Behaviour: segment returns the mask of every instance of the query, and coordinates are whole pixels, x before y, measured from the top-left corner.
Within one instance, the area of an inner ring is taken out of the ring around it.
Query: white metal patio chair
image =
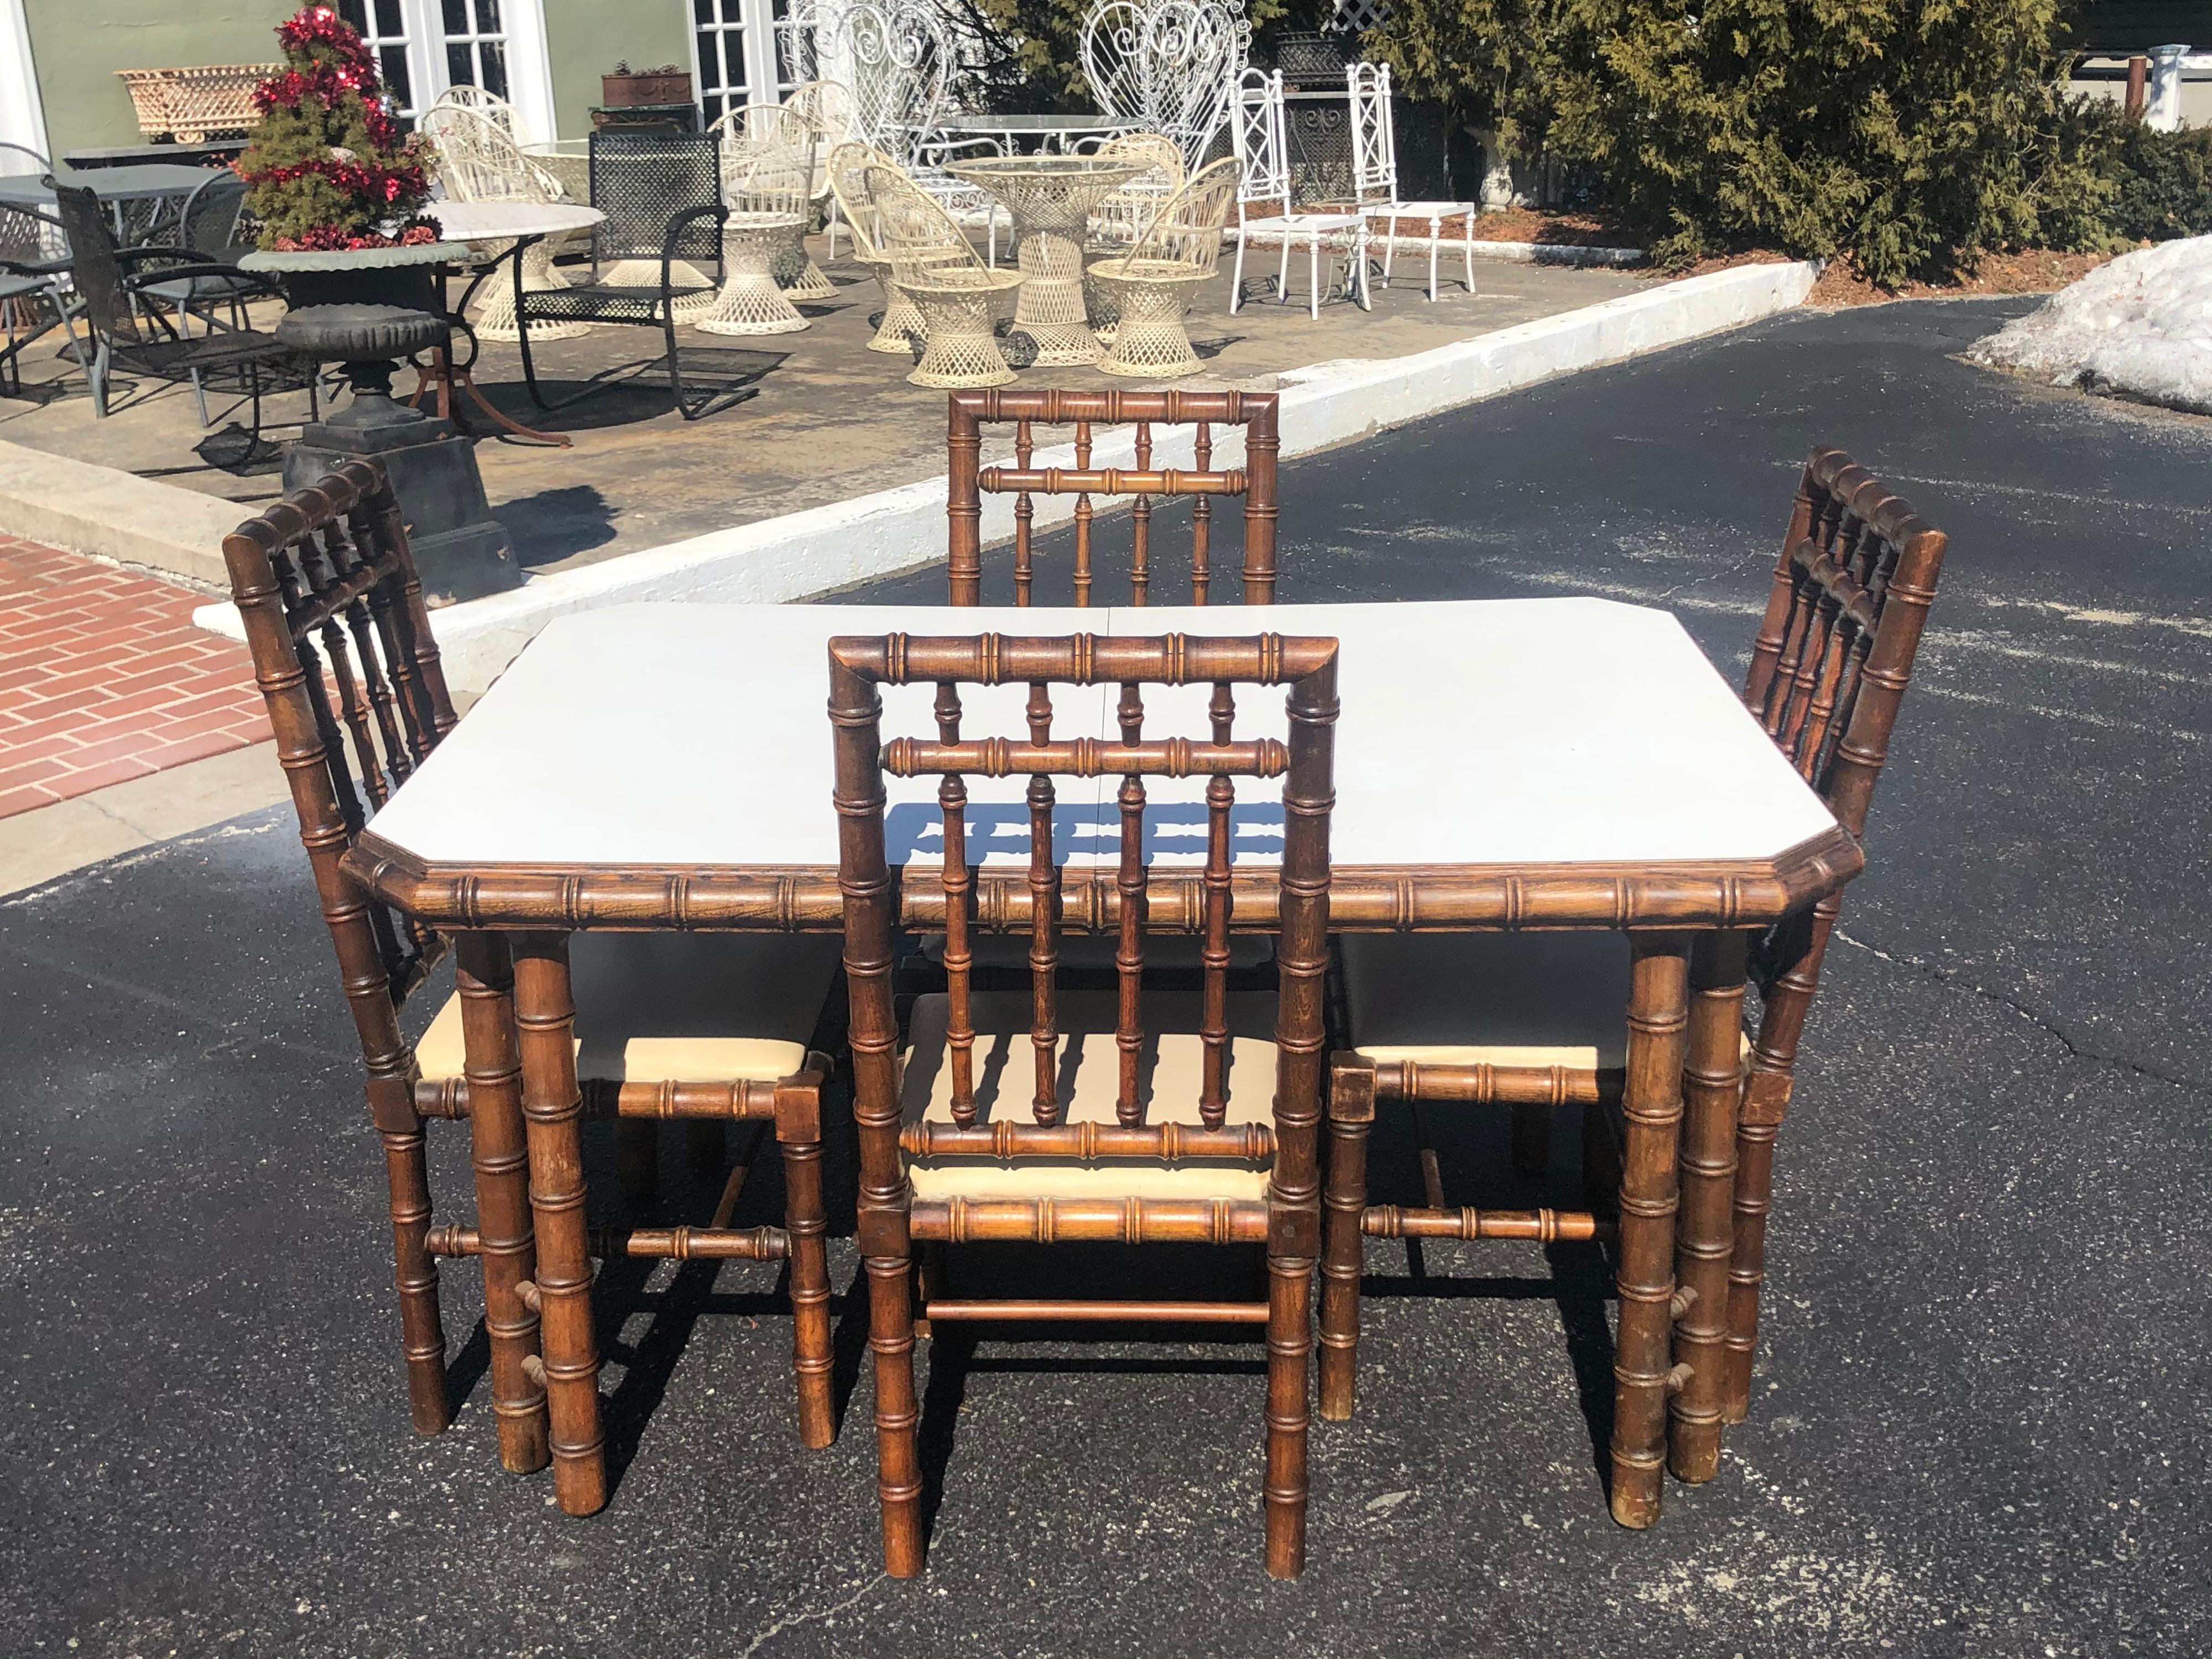
[[[709,129],[718,135],[725,200],[734,210],[739,209],[740,176],[757,173],[763,158],[773,158],[769,170],[780,180],[792,165],[802,170],[801,193],[795,212],[797,222],[780,228],[774,254],[775,278],[788,300],[814,301],[835,299],[837,291],[811,259],[805,243],[815,181],[820,172],[821,155],[812,124],[801,111],[787,103],[754,103],[727,111]],[[783,186],[780,181],[772,193],[779,199],[775,212],[781,216]]]
[[[1444,220],[1459,217],[1466,289],[1471,295],[1475,292],[1472,252],[1474,220],[1482,209],[1476,203],[1425,200],[1409,202],[1400,199],[1389,65],[1362,63],[1347,66],[1346,74],[1352,131],[1355,198],[1359,211],[1368,218],[1388,221],[1382,270],[1386,289],[1389,283],[1401,220],[1426,222],[1429,230],[1427,296],[1432,304],[1437,300],[1438,249]]]
[[[953,140],[940,136],[935,128],[957,53],[945,16],[934,0],[854,0],[839,13],[834,32],[838,62],[852,77],[855,137],[891,156],[913,181],[959,223],[981,227],[986,231],[988,258],[994,266],[999,204],[981,189],[945,171],[946,163],[965,151],[981,156],[1000,153],[993,139]]]
[[[1282,74],[1251,70],[1239,76],[1232,112],[1231,137],[1240,169],[1234,234],[1237,250],[1229,307],[1233,315],[1242,304],[1245,252],[1255,242],[1275,242],[1283,251],[1276,284],[1280,302],[1289,303],[1287,278],[1293,247],[1303,242],[1308,256],[1310,315],[1317,320],[1322,286],[1322,255],[1344,259],[1344,289],[1364,309],[1372,310],[1366,270],[1368,240],[1365,218],[1359,213],[1310,213],[1293,208],[1286,143]]]
[[[1079,40],[1079,56],[1089,88],[1102,111],[1141,129],[1164,133],[1178,145],[1186,174],[1199,167],[1229,113],[1231,90],[1246,64],[1252,30],[1237,7],[1221,0],[1097,0],[1085,18]]]

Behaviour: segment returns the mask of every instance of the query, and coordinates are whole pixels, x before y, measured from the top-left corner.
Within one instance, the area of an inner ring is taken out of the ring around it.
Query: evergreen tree
[[[2100,207],[2113,191],[2059,90],[2061,0],[1401,0],[1375,40],[1413,94],[1448,97],[1524,158],[1540,151],[1582,167],[1601,198],[1644,226],[1656,257],[1676,263],[1752,244],[1821,258],[1847,252],[1878,283],[1943,273],[1987,249],[2100,242]]]
[[[259,222],[261,246],[283,251],[376,247],[436,240],[435,226],[414,216],[428,191],[428,174],[385,105],[374,59],[357,33],[326,5],[308,5],[276,27],[286,67],[256,88],[255,100],[264,117],[236,169],[251,185],[246,204]]]

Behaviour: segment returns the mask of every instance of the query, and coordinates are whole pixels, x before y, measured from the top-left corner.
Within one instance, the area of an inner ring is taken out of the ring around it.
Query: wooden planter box
[[[168,137],[185,143],[199,143],[214,132],[249,131],[258,124],[262,116],[252,102],[252,93],[259,82],[280,71],[282,64],[266,64],[117,70],[131,93],[141,135],[149,137]]]
[[[674,106],[692,103],[692,77],[689,72],[653,72],[602,75],[602,104],[610,108]]]

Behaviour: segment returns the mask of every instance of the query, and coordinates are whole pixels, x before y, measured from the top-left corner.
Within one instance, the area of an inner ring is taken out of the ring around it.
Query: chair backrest
[[[786,104],[758,103],[732,108],[719,118],[709,129],[719,138],[725,203],[737,211],[801,211],[814,185],[817,139],[811,125],[800,112]]]
[[[40,177],[51,173],[52,165],[50,159],[29,146],[9,141],[0,141],[0,177]]]
[[[860,188],[872,214],[878,255],[897,268],[963,266],[981,270],[982,263],[945,210],[900,168],[880,160],[866,162],[860,169]]]
[[[181,247],[210,256],[222,256],[239,245],[238,230],[248,185],[238,174],[227,169],[211,172],[207,180],[197,187],[186,201],[179,218],[179,241]]]
[[[435,933],[365,896],[338,867],[368,818],[456,723],[399,510],[380,464],[348,460],[310,488],[295,491],[224,538],[223,556],[260,687],[368,1065],[371,1104],[380,1127],[413,1122],[413,1060],[395,1012],[443,951]]]
[[[896,900],[885,856],[885,777],[938,777],[944,844],[939,875],[950,1020],[947,1045],[955,1125],[975,1125],[969,918],[995,910],[975,904],[976,874],[968,861],[966,778],[1028,777],[1027,928],[1032,972],[1033,1124],[1046,1131],[1060,1122],[1056,1027],[1058,936],[1070,927],[1060,904],[1061,867],[1054,833],[1055,779],[1118,777],[1119,861],[1116,881],[1119,1085],[1116,1118],[1125,1135],[1144,1128],[1142,994],[1146,938],[1178,921],[1205,937],[1200,1118],[1209,1131],[1223,1128],[1230,1036],[1226,1012],[1231,899],[1231,830],[1237,778],[1282,778],[1283,852],[1278,886],[1277,1138],[1292,1170],[1309,1168],[1322,1063],[1337,641],[1313,637],[923,637],[833,638],[830,654],[845,945],[858,1121],[866,1131],[898,1123],[899,1084],[891,981]],[[1155,876],[1146,858],[1146,777],[1206,778],[1206,849],[1198,906],[1187,903],[1190,872],[1179,872],[1175,902],[1152,907]],[[1119,739],[1053,736],[1053,686],[1120,685]],[[1025,734],[980,736],[963,731],[962,686],[1028,685]],[[1203,735],[1147,732],[1145,688],[1212,685]],[[1288,685],[1288,741],[1235,737],[1238,686]],[[935,734],[883,738],[881,685],[935,684]],[[1022,1126],[1005,1123],[1003,1156],[1020,1156]],[[1032,1152],[1051,1152],[1049,1136],[1031,1139]]]
[[[1217,270],[1224,227],[1236,195],[1241,167],[1233,157],[1209,164],[1180,188],[1159,210],[1130,254],[1130,262],[1155,261],[1185,266],[1209,276]]]
[[[713,132],[611,129],[592,133],[589,141],[592,202],[605,216],[592,229],[593,263],[627,258],[659,258],[672,218],[692,208],[721,205],[720,141]],[[713,219],[701,219],[686,231],[676,252],[679,258],[718,259],[721,231]]]
[[[1390,65],[1355,62],[1346,69],[1352,133],[1352,154],[1355,198],[1360,202],[1395,202],[1399,188],[1395,152]]]
[[[512,141],[517,133],[513,105],[503,97],[473,84],[456,82],[441,93],[425,113],[425,118],[446,108],[459,109],[492,123]]]
[[[1847,830],[1860,836],[1935,592],[1947,538],[1842,450],[1815,448],[1807,461],[1745,684],[1744,700]]]
[[[1085,16],[1079,38],[1079,57],[1094,98],[1104,112],[1168,134],[1179,146],[1186,171],[1198,166],[1226,115],[1230,89],[1245,67],[1252,29],[1238,9],[1218,0],[1097,0]]]
[[[115,343],[135,343],[141,340],[125,289],[116,238],[106,210],[92,189],[55,185],[56,212],[69,245],[72,284],[83,303],[88,325],[98,336]]]
[[[1231,117],[1232,147],[1240,167],[1237,196],[1240,215],[1246,203],[1262,204],[1272,211],[1290,211],[1291,186],[1286,143],[1283,83],[1280,73],[1247,70],[1237,80]]]
[[[944,17],[934,0],[856,0],[839,12],[834,34],[838,67],[848,76],[854,109],[854,136],[908,165],[934,125],[955,60],[955,48]]]
[[[1212,578],[1210,536],[1215,496],[1244,497],[1241,603],[1271,605],[1274,591],[1279,442],[1277,394],[1231,392],[1026,391],[991,389],[950,393],[948,511],[950,604],[981,605],[981,492],[1014,494],[1016,604],[1031,604],[1033,495],[1075,495],[1075,605],[1088,607],[1092,584],[1092,495],[1133,495],[1132,605],[1147,605],[1151,574],[1150,524],[1153,496],[1193,496],[1192,604],[1207,604]],[[1135,471],[1093,467],[1094,424],[1135,423]],[[1073,424],[1076,467],[1034,467],[1034,427]],[[1192,427],[1194,471],[1154,467],[1155,426]],[[981,427],[1012,422],[1015,427],[1015,465],[979,467]],[[1218,471],[1212,468],[1212,428],[1241,424],[1245,434],[1246,466]]]
[[[795,88],[815,82],[821,72],[823,20],[817,0],[787,0],[782,15],[774,20],[774,28],[781,81]]]
[[[469,106],[441,102],[422,117],[417,128],[433,144],[437,179],[448,198],[459,202],[518,201],[547,204],[562,199],[566,192],[557,178],[521,150],[507,127]]]

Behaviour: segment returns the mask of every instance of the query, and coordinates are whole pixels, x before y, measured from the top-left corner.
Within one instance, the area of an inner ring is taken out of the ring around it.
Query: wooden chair
[[[830,645],[847,974],[861,1170],[858,1231],[868,1285],[886,1571],[907,1577],[923,1567],[910,1253],[915,1242],[1266,1243],[1270,1288],[1267,1302],[955,1301],[923,1294],[927,1319],[1115,1320],[1266,1324],[1268,1359],[1265,1498],[1267,1571],[1292,1577],[1304,1565],[1310,1284],[1319,1243],[1318,1127],[1324,1025],[1336,642],[1317,638],[1026,638],[840,637]],[[1118,994],[1093,1000],[1057,995],[1060,874],[1052,842],[1056,777],[1119,777]],[[885,777],[938,776],[945,844],[939,878],[948,993],[916,1003],[903,1055],[893,1011],[894,890],[884,850]],[[1278,912],[1279,994],[1255,1006],[1228,994],[1230,838],[1236,778],[1279,776],[1285,823]],[[1017,883],[968,865],[966,778],[1029,777],[1030,864]],[[1207,777],[1208,836],[1203,877],[1148,871],[1143,855],[1147,777]],[[987,915],[1027,929],[1034,969],[1030,993],[1007,998],[970,994],[970,931]],[[1204,989],[1195,1000],[1146,994],[1147,933],[1200,930],[1206,944]],[[1053,737],[1052,686],[1120,684],[1120,739]],[[1209,737],[1160,737],[1146,731],[1145,689],[1212,684]],[[1024,737],[963,735],[961,688],[1029,684]],[[1289,684],[1289,742],[1235,738],[1235,687]],[[882,738],[882,685],[937,685],[933,737]],[[1033,1094],[1024,1122],[1014,1097]]]
[[[1362,1237],[1609,1239],[1608,1215],[1623,1199],[1622,1069],[1633,950],[1629,934],[1460,934],[1404,937],[1346,934],[1341,943],[1346,1022],[1357,1049],[1333,1057],[1328,1233],[1322,1304],[1321,1412],[1340,1421],[1353,1410]],[[1847,830],[1860,836],[1933,597],[1947,539],[1840,449],[1816,448],[1808,458],[1753,653],[1743,699]],[[1680,1212],[1684,1236],[1733,1237],[1722,1251],[1691,1251],[1673,1306],[1674,1357],[1721,1361],[1692,1366],[1694,1389],[1671,1393],[1670,1467],[1684,1480],[1709,1480],[1717,1470],[1721,1426],[1747,1413],[1775,1140],[1790,1096],[1798,1043],[1840,900],[1831,896],[1748,944],[1749,973],[1763,1003],[1757,1036],[1732,1054],[1689,1054],[1683,1089],[1720,1088],[1740,1099],[1740,1111],[1703,1114],[1720,1139],[1681,1145]],[[1424,1148],[1425,1207],[1367,1205],[1364,1147],[1376,1100],[1407,1101],[1416,1115],[1430,1101],[1511,1106],[1516,1161],[1531,1171],[1547,1165],[1550,1109],[1581,1104],[1589,1212],[1447,1210],[1431,1155]],[[1741,933],[1701,939],[1691,963],[1692,994],[1740,995],[1747,943]],[[1650,1524],[1656,1503],[1625,1503],[1618,1459],[1613,1509],[1626,1524]]]
[[[445,951],[447,940],[363,895],[338,867],[372,811],[423,763],[455,720],[396,501],[380,465],[349,461],[226,538],[224,556],[367,1064],[369,1112],[384,1145],[411,1416],[418,1433],[438,1433],[450,1421],[436,1257],[482,1257],[494,1401],[504,1465],[520,1472],[544,1466],[549,1447],[529,1177],[513,1000],[516,954],[502,934],[472,932],[459,939],[457,988],[413,1045],[402,1035],[400,1010]],[[830,1063],[805,1047],[836,972],[834,942],[743,936],[582,933],[574,942],[583,1112],[645,1128],[672,1116],[695,1126],[694,1153],[717,1146],[729,1121],[773,1124],[785,1164],[786,1226],[739,1230],[726,1225],[746,1162],[740,1160],[708,1226],[596,1230],[592,1246],[599,1255],[788,1261],[801,1438],[810,1448],[828,1445],[832,1430],[828,1284],[820,1169],[819,1091]],[[423,1126],[426,1117],[467,1119],[478,1206],[476,1225],[433,1227]],[[634,1188],[641,1177],[635,1135],[622,1147]],[[480,1052],[464,1054],[464,1030]]]
[[[1014,493],[1016,605],[1030,605],[1034,574],[1033,543],[1034,495],[1075,495],[1074,603],[1089,607],[1092,586],[1093,495],[1134,495],[1131,605],[1146,605],[1152,584],[1150,523],[1154,496],[1193,496],[1192,604],[1206,605],[1212,588],[1212,497],[1242,495],[1245,501],[1241,603],[1271,605],[1274,588],[1279,442],[1277,394],[1233,392],[1086,392],[1057,390],[955,392],[949,399],[949,602],[956,605],[981,605],[981,493]],[[1093,467],[1094,424],[1135,422],[1135,471]],[[1075,468],[1034,467],[1036,425],[1075,427]],[[1154,467],[1154,426],[1192,426],[1194,471]],[[980,467],[981,428],[1010,422],[1016,427],[1015,465]],[[1245,467],[1216,471],[1212,465],[1212,428],[1239,424],[1245,428]]]

